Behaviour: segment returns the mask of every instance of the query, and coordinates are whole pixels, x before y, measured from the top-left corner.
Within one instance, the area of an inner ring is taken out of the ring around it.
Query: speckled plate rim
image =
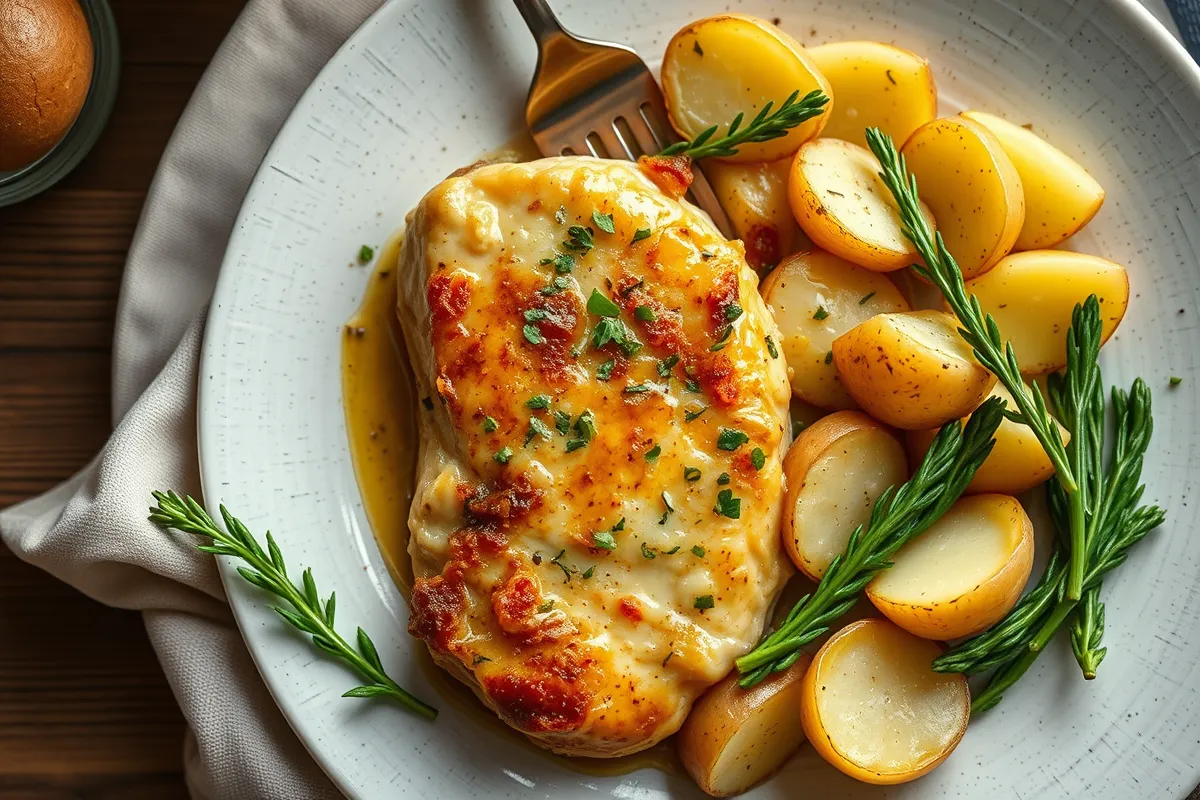
[[[337,329],[360,299],[366,274],[342,266],[363,241],[378,245],[420,193],[453,164],[497,145],[517,128],[534,49],[506,0],[392,1],[370,18],[320,73],[280,132],[251,186],[226,254],[204,339],[198,407],[201,472],[208,505],[226,504],[256,530],[275,529],[294,567],[313,564],[323,591],[338,589],[341,626],[362,624],[374,634],[384,660],[402,683],[436,701],[412,657],[413,644],[402,631],[408,613],[388,577],[363,517],[345,440],[338,375]],[[1020,795],[1126,797],[1155,788],[1159,796],[1183,796],[1200,778],[1196,656],[1200,652],[1195,583],[1200,554],[1177,537],[1157,536],[1122,569],[1153,583],[1140,594],[1130,580],[1114,580],[1110,635],[1116,644],[1105,665],[1119,696],[1142,705],[1124,715],[1097,701],[1062,663],[1069,655],[1048,653],[1023,688],[982,721],[945,766],[927,778],[886,794],[921,797],[1004,790]],[[981,101],[1010,116],[1020,112],[1010,97],[1038,86],[1038,76],[1016,57],[1037,58],[1003,22],[1025,18],[1024,36],[1052,36],[1056,25],[1073,28],[1063,59],[1100,30],[1138,48],[1133,67],[1162,69],[1147,77],[1154,127],[1136,131],[1149,145],[1172,130],[1196,152],[1147,176],[1124,170],[1107,177],[1137,179],[1113,193],[1098,223],[1134,206],[1200,197],[1200,174],[1189,157],[1199,151],[1200,72],[1179,44],[1134,0],[963,0],[752,2],[736,2],[735,10],[781,17],[789,31],[818,24],[833,38],[893,39],[949,67],[943,92]],[[272,695],[310,752],[347,796],[371,798],[435,790],[451,796],[610,796],[644,798],[696,794],[687,782],[652,772],[601,780],[568,773],[487,730],[464,728],[472,718],[443,701],[443,717],[432,727],[381,704],[358,704],[338,697],[355,679],[280,626],[265,601],[222,560],[221,572],[240,629]],[[1107,368],[1109,381],[1128,383],[1128,363],[1161,379],[1164,367],[1186,378],[1165,415],[1147,471],[1152,495],[1178,512],[1163,534],[1194,527],[1196,513],[1185,507],[1187,467],[1200,452],[1195,424],[1200,376],[1196,331],[1135,302],[1120,338],[1139,349]],[[597,37],[625,41],[653,57],[680,22],[726,9],[720,0],[671,0],[649,10],[629,0],[606,4],[556,3],[569,27]],[[1150,240],[1156,263],[1194,265],[1152,279],[1171,306],[1200,308],[1194,244],[1184,222],[1200,222],[1193,203]],[[756,795],[786,797],[788,786],[807,784],[826,797],[881,795],[806,759],[798,759]],[[1041,98],[1029,114],[1062,145],[1067,130],[1121,167],[1126,160],[1091,135],[1088,109]],[[487,130],[455,128],[454,85],[424,91],[414,84],[459,67],[456,56],[472,61],[466,74],[498,89],[474,96],[463,122],[490,121]],[[383,180],[362,146],[374,142],[394,158],[423,134],[421,156]],[[1142,250],[1122,246],[1123,218],[1086,241],[1095,252],[1132,258]],[[1154,623],[1168,594],[1179,594],[1179,628],[1159,630]],[[420,51],[427,76],[399,70],[401,45]],[[986,65],[955,50],[961,44],[1009,54]],[[1003,735],[1011,720],[1054,715],[1034,730]],[[1024,73],[1006,101],[985,86]],[[464,56],[463,41],[486,34],[495,38]],[[1086,59],[1054,76],[1067,81],[1087,71]],[[939,52],[932,32],[956,26],[962,40],[947,35]],[[398,105],[382,86],[426,105]],[[336,281],[317,270],[346,270]]]

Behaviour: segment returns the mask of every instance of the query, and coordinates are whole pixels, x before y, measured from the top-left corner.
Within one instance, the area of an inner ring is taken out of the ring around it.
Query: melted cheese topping
[[[770,357],[763,339],[777,334],[738,242],[726,242],[702,213],[665,195],[632,164],[579,158],[481,166],[446,180],[427,195],[411,216],[400,262],[399,312],[421,393],[441,399],[433,411],[423,414],[417,492],[409,520],[414,575],[411,631],[427,641],[436,659],[470,684],[506,721],[560,753],[617,756],[649,746],[678,728],[696,695],[731,670],[733,659],[751,648],[789,571],[778,537],[789,392],[784,362]],[[642,346],[596,345],[595,329],[615,325],[586,309],[594,289],[621,308],[615,327]],[[570,249],[571,226],[590,227],[593,248]],[[721,491],[741,502],[738,519],[718,512]],[[592,213],[613,216],[611,234]],[[594,418],[594,436],[580,419]]]

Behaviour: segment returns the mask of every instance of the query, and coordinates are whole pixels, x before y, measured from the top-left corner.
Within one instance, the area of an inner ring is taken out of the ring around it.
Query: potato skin
[[[909,303],[887,276],[861,268],[829,253],[814,248],[787,258],[764,279],[759,289],[779,326],[782,337],[779,348],[787,363],[794,395],[810,403],[829,410],[852,409],[857,405],[839,382],[836,367],[827,358],[833,339],[877,313],[909,310]],[[818,309],[823,309],[825,316],[816,320]]]
[[[736,163],[713,159],[705,163],[704,172],[728,217],[735,233],[744,242],[747,262],[757,271],[777,266],[787,256],[794,252],[798,242],[807,242],[791,213],[787,192],[791,160],[787,158],[772,162]]]
[[[763,748],[776,748],[770,757],[779,763],[749,784],[723,789],[716,785],[719,779],[714,771],[722,754],[739,728],[769,703],[793,704],[811,660],[811,656],[804,654],[787,670],[772,675],[752,688],[744,690],[737,684],[741,676],[736,670],[708,690],[694,705],[677,736],[678,752],[685,768],[701,789],[711,796],[721,797],[742,792],[774,773],[804,742],[802,734],[779,749],[777,741],[767,741],[759,745],[759,758]],[[745,761],[750,753],[737,761]],[[749,773],[750,765],[743,768]],[[742,766],[737,763],[728,766]]]
[[[995,443],[991,452],[966,488],[965,494],[996,494],[1017,495],[1030,490],[1053,477],[1055,467],[1029,428],[1005,418],[1001,422],[994,436]],[[936,429],[908,431],[906,439],[912,469],[922,461],[937,433]],[[1010,410],[1016,408],[1015,401],[998,381],[990,395],[1003,398]],[[1070,432],[1055,420],[1055,424],[1065,445],[1070,441]]]
[[[1012,250],[1025,220],[1025,200],[1020,176],[996,136],[984,126],[967,118],[957,117],[935,120],[917,129],[900,149],[910,171],[917,179],[921,198],[931,209],[947,247],[968,280],[984,273]]]
[[[937,90],[929,63],[924,57],[892,45],[867,40],[829,43],[809,48],[808,53],[832,86],[838,101],[821,136],[840,139],[866,147],[865,128],[878,126],[900,146],[919,127],[937,117]]]
[[[1105,199],[1105,190],[1082,166],[1030,130],[985,112],[965,111],[961,116],[984,125],[997,137],[1021,177],[1026,205],[1025,222],[1014,245],[1015,251],[1049,248],[1064,241],[1088,224],[1100,209]]]
[[[795,525],[795,507],[801,492],[805,487],[808,473],[817,460],[840,440],[847,436],[866,431],[871,431],[890,438],[897,444],[897,451],[901,449],[892,431],[884,425],[863,413],[855,411],[839,411],[824,417],[804,430],[792,445],[785,456],[783,466],[786,482],[786,490],[781,535],[785,550],[795,566],[810,578],[819,581],[823,570],[815,570],[809,560],[800,552]],[[852,532],[846,531],[847,537]]]
[[[958,597],[929,603],[925,605],[893,600],[882,595],[873,581],[866,589],[867,596],[879,611],[898,626],[916,636],[936,641],[944,641],[971,636],[990,627],[1003,618],[1019,599],[1031,572],[1034,554],[1033,525],[1020,503],[1012,496],[997,494],[982,494],[962,499],[958,503],[975,504],[993,504],[1003,509],[1019,530],[1019,539],[1009,557],[1000,568],[987,579]],[[902,557],[903,547],[896,557]]]
[[[966,282],[966,290],[977,297],[984,312],[991,314],[1014,347],[1024,376],[1036,376],[1055,371],[1066,365],[1066,332],[1070,327],[1073,308],[1093,293],[1099,297],[1101,322],[1101,344],[1105,344],[1118,327],[1128,307],[1130,289],[1127,271],[1120,265],[1100,257],[1063,250],[1033,250],[1009,255],[987,273]]]
[[[944,752],[907,772],[881,773],[867,769],[851,761],[838,751],[822,723],[817,701],[821,672],[828,659],[835,658],[837,645],[843,638],[859,635],[870,635],[872,626],[893,625],[886,620],[864,619],[849,624],[833,635],[818,651],[804,677],[801,698],[801,718],[806,737],[815,750],[829,763],[856,780],[875,785],[893,785],[908,782],[923,776],[944,762],[957,746],[966,730],[970,712],[970,696],[965,676],[955,676],[962,684],[963,703],[961,724],[954,739]]]
[[[981,365],[957,332],[957,322],[953,316],[940,311],[918,311],[894,314],[881,314],[857,326],[834,341],[832,352],[842,385],[864,410],[882,422],[906,430],[934,428],[966,415],[979,406],[993,388],[996,378]],[[914,338],[913,331],[919,332],[921,339]]]
[[[723,132],[737,113],[743,113],[747,122],[770,100],[777,109],[792,91],[798,91],[801,97],[818,88],[831,99],[824,112],[791,130],[787,135],[767,142],[743,144],[735,155],[722,159],[735,162],[773,161],[793,154],[801,144],[819,135],[826,123],[833,101],[832,89],[801,43],[766,20],[739,14],[724,14],[693,21],[675,34],[666,47],[661,76],[671,126],[685,139],[692,140],[713,124]],[[720,61],[711,57],[715,52],[726,55]]]

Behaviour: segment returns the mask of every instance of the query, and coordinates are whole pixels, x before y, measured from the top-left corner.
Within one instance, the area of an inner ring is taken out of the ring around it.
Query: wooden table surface
[[[122,35],[123,61],[120,92],[110,124],[96,148],[72,175],[40,197],[0,211],[0,508],[44,491],[82,467],[97,451],[110,432],[109,373],[113,321],[124,260],[155,167],[192,90],[246,0],[109,0]],[[168,800],[187,797],[180,772],[184,723],[146,637],[139,614],[106,608],[18,559],[0,545],[0,799],[67,798]]]

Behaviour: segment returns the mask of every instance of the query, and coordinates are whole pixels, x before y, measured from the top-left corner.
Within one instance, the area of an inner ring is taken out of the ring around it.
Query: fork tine
[[[633,160],[633,154],[627,150],[617,133],[614,123],[610,121],[605,125],[600,125],[593,133],[606,148],[608,157],[621,160]]]

